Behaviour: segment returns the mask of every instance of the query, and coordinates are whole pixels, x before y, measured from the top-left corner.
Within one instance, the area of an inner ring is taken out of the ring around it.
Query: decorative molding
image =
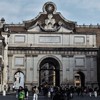
[[[19,67],[15,68],[17,67],[12,68],[12,70],[23,71],[21,70],[26,70],[26,68],[24,67],[21,68],[20,65]]]
[[[90,57],[95,56],[96,58],[98,50],[96,49],[84,49],[86,48],[81,49],[75,48],[77,49],[67,48],[42,48],[36,47],[38,48],[30,48],[32,49],[27,48],[25,51],[24,47],[22,50],[22,48],[18,48],[14,49],[16,48],[10,48],[14,50],[9,50],[8,55],[12,55],[11,56],[14,54],[25,54],[26,58],[27,56],[31,57],[30,56],[36,57],[40,54],[59,54],[63,57],[73,57],[75,55],[84,55],[88,57],[92,56]]]
[[[14,55],[12,54],[8,54],[8,57],[12,57]]]
[[[84,67],[85,68],[81,67],[83,68],[79,67],[76,67],[78,68],[73,68],[73,71],[79,71],[79,70],[83,71],[87,71],[88,70]]]
[[[35,55],[33,55],[32,53],[32,57],[37,57],[38,55],[33,54]]]
[[[33,83],[30,81],[26,81],[25,84],[29,84],[29,85]]]

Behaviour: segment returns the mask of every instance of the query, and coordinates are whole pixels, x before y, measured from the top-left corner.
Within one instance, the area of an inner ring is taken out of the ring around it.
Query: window
[[[24,57],[16,57],[15,60],[15,66],[24,66]]]
[[[82,57],[77,57],[79,58],[75,58],[75,66],[78,67],[83,67],[85,64],[85,59]]]
[[[23,35],[15,35],[15,41],[13,42],[18,43],[20,42],[23,43],[25,42],[25,36]]]

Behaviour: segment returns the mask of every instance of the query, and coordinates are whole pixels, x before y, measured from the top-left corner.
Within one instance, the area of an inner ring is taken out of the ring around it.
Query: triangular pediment
[[[75,22],[67,20],[60,14],[62,13],[56,12],[56,7],[54,3],[52,2],[48,2],[44,4],[43,8],[43,12],[39,13],[39,15],[34,19],[28,21],[24,21],[25,26],[28,32],[41,32],[39,31],[49,32],[47,31],[53,32],[57,31],[58,32],[73,32],[73,31],[75,28]]]

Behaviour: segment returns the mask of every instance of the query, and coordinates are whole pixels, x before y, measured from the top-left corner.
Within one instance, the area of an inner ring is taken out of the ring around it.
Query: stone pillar
[[[25,65],[26,69],[26,73],[25,71],[26,77],[26,83],[32,83],[32,82],[33,72],[32,74],[33,70],[33,68],[32,61],[33,63],[32,59],[33,60],[31,55],[26,55],[26,67]]]
[[[8,63],[8,45],[7,45],[6,45],[4,49],[4,63],[3,74],[3,94],[4,93],[4,90],[6,92],[7,88],[8,84],[7,86],[7,79],[8,81],[7,77],[8,78],[7,74],[8,75],[7,69]],[[5,43],[7,44],[8,41],[7,40],[7,35],[3,36],[5,37]],[[5,95],[7,93],[4,94],[2,95]],[[5,87],[6,87],[6,88],[5,89]]]
[[[33,63],[34,61],[33,68],[33,83],[34,85],[38,85],[38,78],[37,75],[38,77],[37,73],[38,75],[37,71],[38,73],[37,67],[38,66],[36,66],[38,61],[37,56],[38,55],[33,55],[34,59]]]
[[[2,44],[1,54],[0,54],[2,57],[3,66],[2,67],[2,87],[4,97],[6,94],[6,91],[7,87],[6,89],[7,85],[7,73],[8,59],[8,53],[7,55],[8,50],[8,46],[6,45],[8,41],[8,36],[7,35],[8,33],[5,34],[3,31],[3,28],[5,23],[5,19],[3,17],[0,21],[0,41]]]

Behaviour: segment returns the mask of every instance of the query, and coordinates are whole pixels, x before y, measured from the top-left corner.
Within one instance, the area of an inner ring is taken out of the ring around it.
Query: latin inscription
[[[39,39],[39,43],[60,43],[61,41],[61,40],[60,36],[40,36]]]

